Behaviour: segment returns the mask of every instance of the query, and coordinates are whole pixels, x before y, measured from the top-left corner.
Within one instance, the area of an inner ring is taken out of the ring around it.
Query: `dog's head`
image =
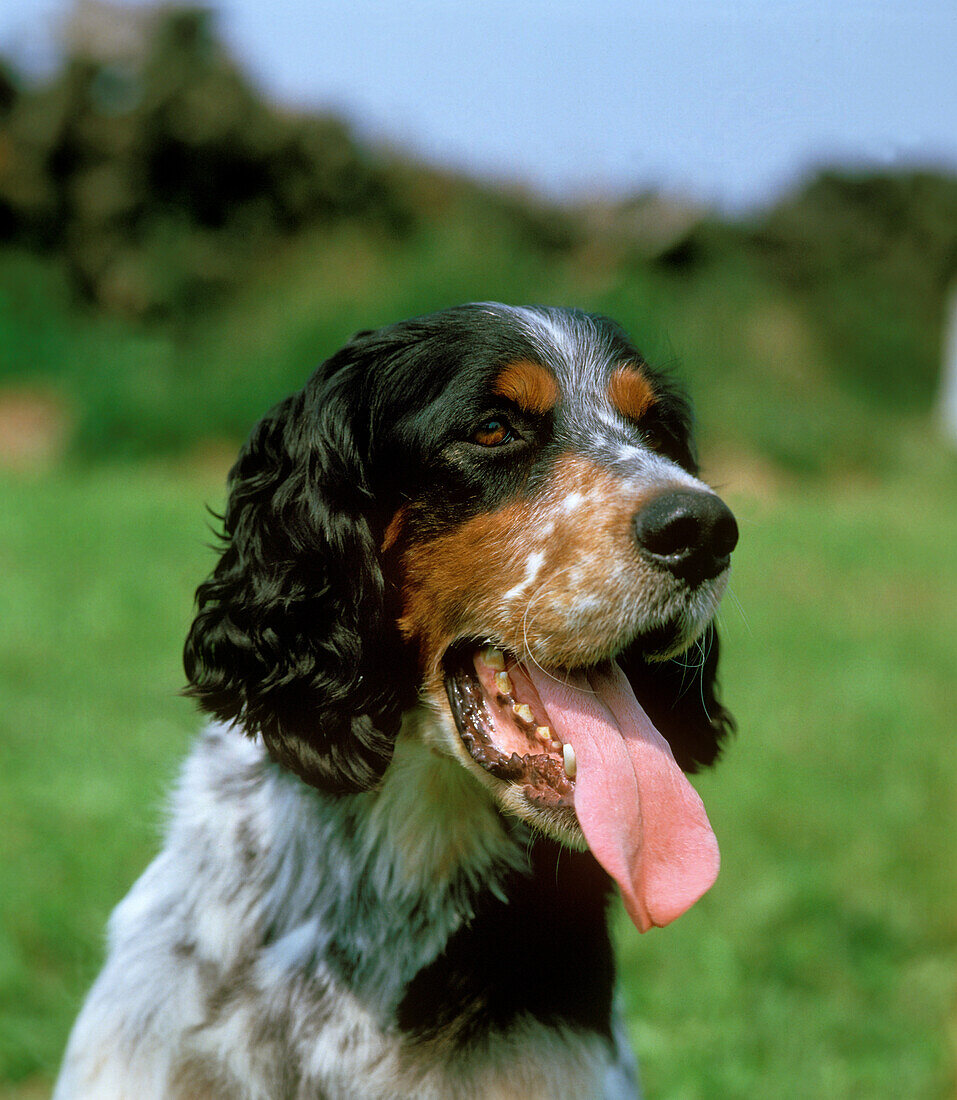
[[[614,322],[574,311],[475,304],[358,335],[257,425],[231,473],[222,558],[198,594],[198,612],[185,648],[190,691],[206,710],[260,735],[275,758],[317,788],[352,793],[375,787],[388,767],[402,714],[423,701],[441,718],[442,745],[489,790],[502,808],[557,838],[588,845],[619,882],[638,925],[664,922],[625,880],[639,855],[633,835],[669,831],[652,804],[684,803],[689,817],[682,835],[661,837],[655,860],[706,863],[698,878],[718,870],[707,820],[679,771],[712,763],[731,721],[714,694],[718,647],[712,619],[725,585],[738,528],[726,505],[697,477],[687,404],[670,383],[647,365]]]

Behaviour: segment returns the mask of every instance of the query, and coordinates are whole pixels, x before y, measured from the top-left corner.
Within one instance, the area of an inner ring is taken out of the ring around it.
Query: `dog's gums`
[[[444,663],[446,688],[460,737],[472,758],[497,779],[520,785],[531,804],[543,808],[571,807],[574,787],[574,751],[555,736],[537,700],[533,703],[518,697],[510,672],[518,667],[517,658],[494,647],[457,646],[448,652]]]

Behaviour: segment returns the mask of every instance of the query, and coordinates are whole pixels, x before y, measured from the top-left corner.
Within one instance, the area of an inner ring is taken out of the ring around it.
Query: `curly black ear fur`
[[[719,656],[719,644],[717,630],[712,623],[693,647],[675,659],[663,661],[648,661],[638,645],[634,645],[617,658],[643,707],[656,727],[668,741],[678,764],[684,771],[693,773],[717,761],[724,738],[736,728],[734,720],[718,699],[716,674]]]
[[[352,428],[347,384],[341,372],[330,379],[317,376],[306,388],[278,405],[256,426],[230,474],[222,556],[210,578],[197,589],[197,613],[183,653],[190,694],[216,718],[238,721],[249,734],[260,732],[272,756],[312,785],[337,792],[359,791],[375,786],[388,764],[412,676],[403,674],[403,657],[378,560],[378,541],[368,518],[375,511]]]

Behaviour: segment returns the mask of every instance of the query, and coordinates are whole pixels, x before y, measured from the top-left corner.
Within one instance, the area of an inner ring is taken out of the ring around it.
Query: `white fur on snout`
[[[509,603],[527,590],[534,581],[545,559],[545,553],[541,550],[532,551],[527,557],[525,564],[525,574],[522,580],[505,592],[502,598],[504,603]]]

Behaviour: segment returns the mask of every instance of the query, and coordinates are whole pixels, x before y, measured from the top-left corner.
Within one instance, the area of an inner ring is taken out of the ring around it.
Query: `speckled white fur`
[[[323,796],[271,762],[260,745],[228,727],[211,725],[184,768],[163,850],[112,915],[108,959],[73,1030],[54,1100],[387,1100],[482,1100],[563,1096],[621,1098],[635,1096],[632,1058],[623,1042],[614,1053],[599,1037],[547,1027],[529,1017],[491,1041],[485,1051],[451,1065],[402,1061],[399,1040],[385,1021],[408,980],[439,953],[451,932],[471,916],[472,889],[493,887],[504,872],[522,862],[529,837],[524,826],[506,827],[486,792],[437,747],[447,740],[434,715],[423,707],[408,717],[381,791],[342,798]],[[348,985],[330,963],[331,952],[355,952],[358,964]]]

